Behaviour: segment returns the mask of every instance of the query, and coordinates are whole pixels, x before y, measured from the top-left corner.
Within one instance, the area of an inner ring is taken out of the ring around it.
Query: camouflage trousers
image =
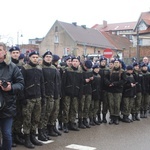
[[[51,114],[49,118],[48,124],[51,125],[55,125],[56,121],[56,120],[58,117],[60,105],[60,98],[56,99],[54,101],[54,106]]]
[[[46,128],[49,120],[50,115],[51,116],[53,108],[54,108],[54,99],[52,97],[48,96],[46,97],[46,101],[45,105],[42,106],[41,114],[40,121],[38,127],[40,129]]]
[[[123,97],[122,102],[122,112],[120,112],[124,115],[129,116],[131,113],[132,107],[133,109],[134,98],[132,97]]]
[[[30,134],[30,132],[31,132],[35,133],[39,123],[41,114],[41,98],[38,98],[34,99],[27,99],[27,105],[24,105],[23,108],[23,130],[24,134]]]
[[[71,98],[70,96],[65,96],[65,98],[63,100],[63,123],[68,123],[70,121],[71,122],[75,122],[76,120],[76,116],[78,112],[78,98],[76,97]]]
[[[144,94],[142,94],[141,106],[141,110],[145,110],[145,111],[149,109],[149,99],[150,97],[148,93]]]
[[[13,119],[12,132],[15,133],[21,133],[23,123],[22,108],[21,100],[16,100],[16,115]]]
[[[133,106],[131,112],[132,114],[139,113],[141,106],[142,95],[140,91],[139,93],[136,94],[136,98],[134,98]]]
[[[98,116],[97,115],[97,113],[99,108],[99,104],[100,100],[94,100],[92,99],[89,112],[89,116],[90,118]]]
[[[108,92],[107,95],[108,93],[108,99],[109,107],[110,115],[115,116],[119,116],[120,110],[120,106],[122,97],[122,93],[112,93]]]
[[[89,118],[89,111],[91,103],[92,97],[91,95],[83,95],[81,99],[79,101],[79,105],[78,118]]]

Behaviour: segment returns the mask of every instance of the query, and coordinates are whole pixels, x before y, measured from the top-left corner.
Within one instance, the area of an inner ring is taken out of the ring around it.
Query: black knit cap
[[[125,68],[128,70],[133,70],[133,66],[131,65],[129,65]]]
[[[61,58],[59,56],[54,54],[53,57],[53,61],[55,61],[55,62],[59,60]]]
[[[94,64],[92,68],[95,69],[95,68],[99,68],[101,67],[97,64]]]

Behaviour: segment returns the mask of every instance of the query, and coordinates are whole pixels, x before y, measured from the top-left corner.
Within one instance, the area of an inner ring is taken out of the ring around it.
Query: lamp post
[[[138,63],[140,59],[140,55],[139,42],[139,23],[137,26],[137,42],[136,53],[137,61]]]
[[[21,34],[20,34],[19,30],[17,33],[17,46],[20,47],[20,36],[22,39],[23,35]]]

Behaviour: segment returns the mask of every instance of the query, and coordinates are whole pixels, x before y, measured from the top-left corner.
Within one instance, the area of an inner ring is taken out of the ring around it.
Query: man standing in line
[[[0,126],[2,133],[2,150],[11,150],[12,142],[12,134],[11,136],[12,128],[13,118],[16,114],[16,100],[15,96],[24,88],[24,82],[23,77],[18,67],[12,63],[8,57],[9,54],[7,53],[6,46],[4,43],[0,42],[0,83],[0,122]]]
[[[22,69],[22,73],[25,81],[25,88],[24,93],[25,97],[22,103],[23,103],[23,130],[25,138],[25,146],[28,148],[32,148],[36,147],[34,145],[40,146],[43,144],[37,140],[36,135],[36,129],[38,128],[39,120],[40,122],[41,110],[41,105],[44,105],[45,103],[45,94],[44,79],[42,70],[41,66],[38,65],[38,60],[39,54],[35,51],[34,51],[29,54],[29,63],[24,65]]]
[[[17,145],[15,144],[22,144],[20,145],[24,144],[24,139],[22,138],[23,136],[21,129],[22,130],[23,119],[22,114],[22,106],[21,102],[23,97],[23,93],[22,92],[24,91],[20,92],[19,92],[17,96],[16,103],[16,107],[17,113],[15,117],[14,118],[12,130],[12,136],[13,140],[12,147],[16,147]],[[20,52],[20,48],[16,46],[12,46],[9,50],[11,57],[11,61],[18,66],[18,67],[21,71],[22,65],[22,64],[23,63],[19,62]]]

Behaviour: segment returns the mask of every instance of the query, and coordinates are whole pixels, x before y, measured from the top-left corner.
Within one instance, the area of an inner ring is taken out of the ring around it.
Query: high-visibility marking
[[[68,148],[78,150],[96,150],[96,148],[94,147],[85,146],[74,144],[72,144],[65,147]]]

